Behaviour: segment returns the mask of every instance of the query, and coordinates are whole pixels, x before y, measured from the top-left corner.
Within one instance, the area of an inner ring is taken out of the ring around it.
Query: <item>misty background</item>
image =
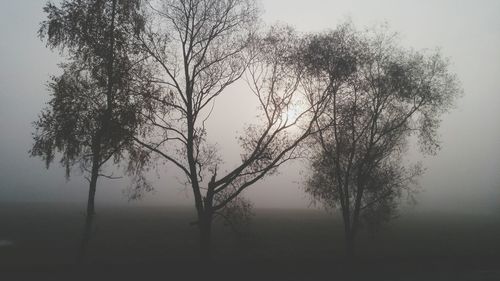
[[[317,0],[300,1],[280,0],[260,0],[265,24],[289,23],[300,32],[321,31],[334,28],[348,18],[359,28],[388,23],[391,30],[399,33],[402,45],[416,50],[440,48],[442,53],[451,60],[450,70],[456,74],[461,82],[464,93],[451,112],[443,116],[440,132],[442,148],[436,156],[421,157],[414,148],[410,148],[409,161],[421,161],[428,170],[420,179],[421,191],[416,197],[418,205],[408,207],[413,211],[431,211],[500,214],[500,16],[500,1],[455,1],[451,0],[401,1],[375,1],[365,0],[347,1]],[[45,4],[45,0],[0,0],[0,202],[68,202],[85,205],[89,185],[76,169],[68,182],[64,176],[64,170],[57,161],[46,171],[43,160],[27,156],[32,143],[33,122],[49,98],[46,83],[51,75],[59,75],[58,63],[63,61],[60,54],[47,49],[37,36],[39,24],[45,17],[42,8]],[[217,102],[208,128],[210,140],[218,145],[221,154],[229,166],[239,160],[239,149],[237,138],[247,124],[254,121],[256,104],[244,82],[240,82],[226,91]],[[149,173],[156,189],[140,201],[129,202],[123,192],[130,183],[126,177],[120,180],[99,179],[96,202],[97,210],[104,204],[192,205],[191,191],[182,185],[183,179],[171,165],[161,166]],[[301,185],[303,167],[297,162],[281,168],[279,175],[266,178],[247,190],[244,195],[253,202],[256,208],[307,208],[311,204]],[[118,176],[122,169],[118,168],[114,174]]]

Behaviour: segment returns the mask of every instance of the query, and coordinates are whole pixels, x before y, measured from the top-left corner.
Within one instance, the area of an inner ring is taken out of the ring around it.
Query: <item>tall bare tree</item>
[[[153,128],[145,138],[136,137],[136,141],[159,155],[182,171],[193,193],[198,219],[196,223],[200,233],[200,252],[203,259],[209,259],[212,224],[214,217],[233,213],[237,204],[241,202],[241,192],[265,176],[273,173],[283,163],[296,157],[298,144],[310,134],[315,112],[320,112],[321,102],[317,101],[311,102],[316,111],[306,108],[293,119],[287,114],[300,94],[300,70],[292,59],[297,51],[298,39],[289,28],[275,28],[264,36],[258,36],[256,31],[259,13],[253,0],[202,0],[184,1],[162,0],[162,6],[151,5],[151,11],[155,18],[148,26],[141,39],[145,52],[150,55],[157,68],[156,75],[149,79],[163,88],[162,93],[144,98],[156,101],[156,105],[144,114]],[[242,147],[241,162],[229,170],[220,169],[224,164],[215,147],[209,143],[206,122],[214,109],[214,103],[227,87],[245,76],[260,105],[262,123],[250,126],[239,139]]]
[[[150,85],[137,83],[132,77],[144,74],[147,70],[142,63],[144,59],[138,50],[134,40],[144,27],[144,20],[140,11],[140,0],[90,0],[74,1],[64,0],[59,7],[49,2],[44,9],[48,19],[40,24],[39,37],[46,41],[48,47],[59,50],[67,58],[67,62],[60,64],[63,74],[53,78],[48,87],[53,96],[35,124],[34,144],[30,155],[42,157],[48,166],[59,153],[61,157],[61,162],[66,168],[66,176],[69,177],[72,166],[78,165],[84,171],[89,182],[89,191],[86,218],[79,258],[83,258],[90,235],[95,209],[95,197],[98,177],[113,178],[104,174],[103,167],[112,158],[116,164],[123,158],[125,151],[134,150],[133,136],[141,122],[140,108],[142,99],[133,98],[139,94],[152,89]],[[141,177],[139,182],[144,183]]]
[[[437,131],[441,114],[448,111],[460,90],[455,76],[449,72],[447,61],[438,53],[427,54],[406,50],[398,46],[395,35],[384,29],[361,32],[356,31],[352,25],[348,23],[331,32],[309,37],[309,46],[303,56],[312,85],[332,85],[331,81],[340,75],[346,75],[328,91],[331,96],[327,111],[315,122],[319,132],[313,137],[311,171],[307,179],[305,189],[314,199],[329,208],[339,208],[342,214],[348,253],[353,254],[355,238],[361,223],[374,224],[390,219],[397,205],[396,201],[405,190],[411,193],[416,179],[422,172],[420,165],[409,166],[404,164],[403,159],[410,136],[416,135],[420,141],[421,151],[434,154],[438,148]]]

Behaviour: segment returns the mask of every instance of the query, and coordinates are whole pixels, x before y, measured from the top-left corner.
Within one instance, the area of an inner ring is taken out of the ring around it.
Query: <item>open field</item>
[[[344,260],[342,226],[338,218],[317,210],[256,210],[252,223],[241,235],[235,235],[230,229],[220,224],[215,226],[213,246],[214,264],[222,270],[235,271],[243,279],[258,274],[259,270],[269,269],[279,276],[285,272],[298,279],[321,276],[335,273],[341,276],[339,280],[353,274],[361,279],[374,272],[388,278],[382,280],[500,280],[500,218],[494,216],[438,214],[420,215],[404,214],[386,226],[376,234],[364,232],[359,234],[357,260],[348,263]],[[193,274],[193,270],[183,269],[197,263],[197,229],[188,224],[194,220],[194,213],[190,208],[125,206],[119,207],[99,207],[96,219],[96,225],[90,245],[86,268],[103,269],[120,272],[130,277],[136,274],[160,274],[162,269],[171,272]],[[73,265],[83,225],[83,207],[71,205],[34,203],[28,204],[1,203],[0,208],[0,240],[11,241],[12,245],[0,246],[0,270],[4,273],[13,273],[67,270],[77,268]]]

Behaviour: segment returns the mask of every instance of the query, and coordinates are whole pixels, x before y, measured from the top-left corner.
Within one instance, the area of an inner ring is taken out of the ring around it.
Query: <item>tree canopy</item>
[[[94,205],[98,177],[114,178],[103,173],[103,166],[111,159],[117,164],[122,161],[127,151],[131,157],[128,173],[134,176],[134,182],[142,188],[151,189],[142,174],[145,161],[134,156],[138,155],[133,138],[137,133],[143,121],[140,113],[145,106],[144,99],[138,97],[148,92],[155,91],[155,86],[139,78],[148,74],[149,69],[145,63],[145,56],[141,53],[136,39],[144,28],[144,15],[141,10],[141,0],[91,0],[71,1],[65,0],[58,6],[48,2],[44,9],[48,19],[40,24],[39,35],[51,49],[58,49],[67,61],[59,65],[63,72],[60,76],[53,76],[48,85],[52,97],[34,125],[34,143],[30,153],[45,160],[47,167],[55,158],[57,154],[61,155],[60,163],[66,167],[66,177],[69,177],[73,166],[78,165],[89,182],[87,213],[79,259],[84,257],[85,249],[90,237],[91,227],[95,210]]]
[[[291,121],[287,113],[301,94],[300,87],[301,72],[299,65],[293,58],[298,56],[299,40],[291,28],[275,27],[266,33],[259,30],[258,20],[259,12],[254,1],[244,0],[229,1],[225,0],[197,0],[193,1],[163,1],[161,6],[151,6],[152,21],[146,24],[146,31],[140,38],[144,50],[157,70],[149,80],[162,89],[158,94],[145,97],[154,103],[153,110],[144,111],[151,134],[136,138],[136,141],[177,167],[186,177],[187,184],[192,188],[201,236],[202,254],[208,256],[211,224],[214,217],[242,213],[234,211],[237,204],[241,204],[246,211],[249,205],[240,197],[243,191],[266,176],[272,174],[281,164],[296,157],[298,144],[307,138],[312,129],[312,120],[316,118],[322,103],[318,99]],[[232,85],[245,77],[259,105],[259,122],[249,126],[238,139],[241,146],[241,161],[225,171],[222,167],[226,164],[220,156],[215,145],[210,143],[206,123],[214,109],[214,102]],[[293,133],[291,129],[300,123],[305,126]]]
[[[347,241],[352,243],[361,221],[371,224],[390,219],[397,205],[396,201],[404,190],[411,191],[411,186],[422,172],[421,165],[406,165],[403,159],[411,136],[418,137],[421,150],[426,153],[435,153],[439,146],[437,132],[441,114],[449,109],[460,90],[455,76],[449,72],[448,62],[437,52],[417,52],[400,47],[395,36],[386,29],[375,29],[364,32],[358,31],[348,22],[330,33],[309,36],[305,62],[311,79],[329,91],[331,98],[327,109],[316,124],[319,132],[312,140],[311,172],[306,181],[306,191],[316,200],[329,208],[339,208],[342,212]]]
[[[42,23],[39,32],[40,38],[47,41],[47,47],[59,49],[68,61],[61,64],[62,75],[53,77],[48,85],[52,98],[35,123],[34,144],[30,154],[44,158],[48,166],[58,152],[62,153],[61,160],[69,176],[71,167],[78,163],[82,169],[90,172],[94,159],[99,168],[112,157],[118,162],[126,148],[133,144],[131,137],[141,122],[139,112],[141,99],[135,98],[138,94],[149,90],[149,85],[137,82],[136,76],[148,70],[140,63],[143,57],[138,51],[134,37],[142,28],[143,19],[139,9],[140,0],[122,0],[104,1],[91,0],[87,1],[63,1],[59,7],[49,2],[44,9],[47,14],[47,20]]]

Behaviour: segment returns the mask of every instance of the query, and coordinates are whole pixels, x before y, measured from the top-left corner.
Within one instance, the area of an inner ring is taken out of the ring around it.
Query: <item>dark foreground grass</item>
[[[80,278],[86,280],[186,280],[209,276],[208,280],[500,280],[500,220],[496,216],[437,214],[418,215],[404,214],[376,233],[362,232],[358,240],[356,258],[349,261],[345,259],[341,220],[318,210],[257,210],[251,225],[237,235],[220,223],[215,226],[213,244],[213,262],[209,267],[198,262],[198,242],[197,229],[189,224],[195,219],[194,212],[188,208],[158,207],[99,207],[86,263],[82,265],[74,264],[84,219],[82,206],[56,204],[12,204],[0,203],[0,240],[13,241],[13,245],[0,247],[0,273],[11,278],[29,278],[49,277],[53,280],[72,280]]]

